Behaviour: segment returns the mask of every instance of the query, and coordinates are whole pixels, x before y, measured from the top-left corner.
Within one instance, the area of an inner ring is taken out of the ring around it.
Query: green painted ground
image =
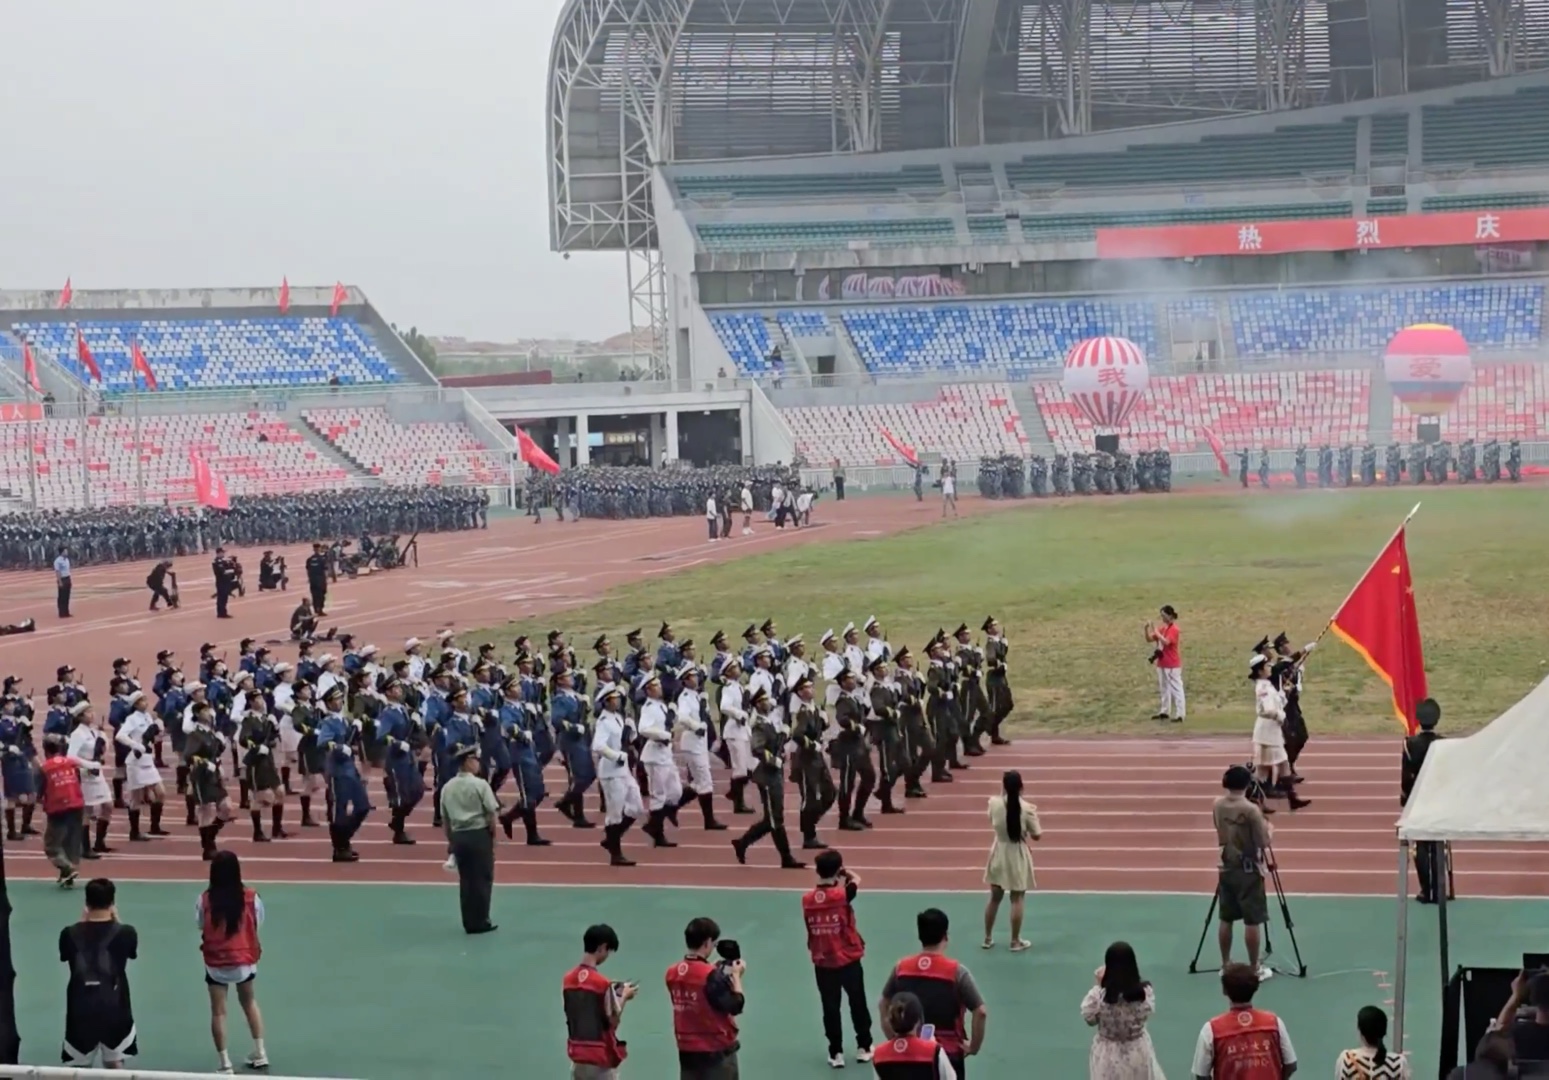
[[[1449,730],[1483,724],[1514,703],[1546,673],[1542,627],[1549,594],[1549,562],[1542,558],[1542,529],[1549,520],[1549,487],[1500,485],[1344,492],[1285,492],[1267,496],[1103,499],[1042,503],[877,540],[808,546],[677,574],[615,591],[595,604],[566,614],[561,624],[580,647],[605,630],[622,646],[622,630],[641,625],[652,635],[663,617],[703,646],[718,627],[735,640],[750,619],[774,616],[783,634],[805,633],[813,657],[822,631],[877,615],[894,645],[918,646],[935,631],[996,614],[1008,628],[1017,723],[1039,731],[1150,733],[1156,686],[1140,631],[1159,605],[1170,602],[1181,611],[1191,731],[1241,731],[1252,710],[1244,663],[1255,641],[1284,629],[1300,644],[1315,638],[1416,500],[1425,503],[1410,530],[1410,548],[1433,695],[1443,702]],[[1306,709],[1315,732],[1392,732],[1395,726],[1383,685],[1332,635],[1312,663]],[[524,630],[538,640],[547,626],[513,625],[490,632],[489,640],[509,640]]]
[[[612,923],[625,944],[609,973],[642,982],[642,994],[625,1015],[630,1077],[674,1076],[669,1010],[660,981],[689,918],[706,913],[742,942],[749,966],[750,1011],[744,1026],[743,1075],[752,1080],[826,1077],[817,1001],[804,951],[795,893],[751,891],[503,888],[496,899],[497,935],[470,940],[458,928],[455,893],[448,887],[274,886],[262,888],[269,913],[260,986],[275,1074],[406,1080],[438,1075],[560,1077],[566,1074],[557,983],[577,957],[581,930],[594,920]],[[1193,1039],[1220,1002],[1213,976],[1186,974],[1206,908],[1199,897],[1042,895],[1032,899],[1028,954],[982,953],[975,945],[982,901],[971,895],[877,894],[861,900],[870,994],[878,991],[888,963],[912,947],[913,915],[932,902],[944,907],[955,921],[955,953],[970,965],[991,1004],[990,1038],[974,1074],[981,1078],[1023,1075],[1035,1059],[1040,1077],[1084,1077],[1089,1034],[1076,1010],[1108,941],[1120,936],[1133,943],[1160,998],[1152,1033],[1168,1075],[1185,1076]],[[1318,1074],[1352,1040],[1355,1010],[1390,996],[1374,973],[1394,966],[1393,901],[1293,897],[1293,912],[1311,979],[1275,979],[1262,992],[1261,1002],[1284,1015],[1308,1072]],[[131,975],[145,1068],[193,1071],[211,1067],[205,1000],[192,908],[198,889],[188,884],[126,884],[121,890],[121,914],[141,931],[141,957]],[[80,896],[27,882],[13,888],[18,1005],[25,1062],[53,1063],[62,1027],[63,968],[57,961],[57,930],[76,916]],[[1462,901],[1454,910],[1454,962],[1508,966],[1549,932],[1549,902]],[[1417,1065],[1434,1061],[1439,982],[1433,912],[1415,908],[1410,1029],[1420,1035]],[[248,1051],[245,1032],[233,1037],[234,1058]]]

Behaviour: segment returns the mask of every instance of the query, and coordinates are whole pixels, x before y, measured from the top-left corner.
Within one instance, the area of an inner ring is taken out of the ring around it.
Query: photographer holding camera
[[[739,1039],[736,1017],[744,1010],[743,976],[745,968],[737,941],[720,941],[720,927],[711,919],[702,916],[691,921],[685,929],[686,956],[667,970],[665,980],[672,1003],[674,1034],[679,1053],[680,1080],[737,1080]],[[710,962],[712,951],[720,957],[719,962]]]
[[[872,1030],[869,1006],[865,996],[863,966],[865,945],[856,925],[853,903],[861,880],[844,867],[840,852],[828,849],[816,858],[817,886],[802,896],[802,907],[809,951],[819,992],[830,1067],[841,1068],[845,1065],[841,1003],[841,995],[847,995],[857,1044],[856,1062],[865,1063],[872,1060]]]
[[[631,982],[610,982],[598,969],[620,947],[616,932],[605,923],[588,927],[583,936],[584,954],[580,963],[565,975],[563,982],[563,999],[567,1028],[567,1056],[572,1063],[571,1080],[616,1080],[619,1066],[627,1056],[625,1043],[617,1038],[617,1029],[625,1006],[638,992],[638,984]]]
[[[288,588],[288,576],[285,556],[277,556],[273,550],[265,550],[260,561],[258,587],[260,592],[267,591],[284,590]]]

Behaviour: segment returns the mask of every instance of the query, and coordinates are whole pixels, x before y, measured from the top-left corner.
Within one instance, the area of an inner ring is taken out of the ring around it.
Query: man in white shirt
[[[70,603],[72,588],[72,569],[68,549],[64,547],[60,547],[52,566],[56,576],[56,589],[57,613],[59,618],[71,618]]]
[[[742,535],[751,535],[753,531],[751,527],[751,523],[754,506],[753,494],[750,485],[744,480],[740,494],[740,508],[743,516],[742,529]]]
[[[1260,983],[1259,975],[1248,964],[1230,963],[1221,969],[1222,990],[1231,1005],[1227,1012],[1207,1022],[1200,1031],[1190,1072],[1198,1080],[1212,1080],[1215,1074],[1214,1063],[1218,1058],[1268,1058],[1279,1063],[1279,1077],[1288,1078],[1297,1070],[1297,1058],[1283,1020],[1271,1012],[1254,1008],[1251,1003]],[[1268,1070],[1254,1075],[1276,1075]]]
[[[623,696],[617,685],[607,684],[597,692],[595,703],[598,716],[592,744],[592,750],[605,803],[604,838],[600,845],[609,852],[613,866],[632,866],[636,863],[622,853],[622,836],[644,812],[639,786],[630,769],[626,745],[627,726],[622,713]]]
[[[706,500],[705,515],[709,536],[709,542],[716,542],[718,538],[718,511],[715,497],[712,493]]]
[[[638,732],[645,744],[639,756],[647,777],[649,821],[642,831],[653,840],[656,847],[668,848],[678,846],[666,838],[664,828],[669,815],[674,816],[684,793],[672,749],[672,721],[662,697],[662,683],[654,673],[644,680],[641,688],[645,697],[640,709]]]
[[[803,490],[797,497],[795,507],[795,524],[799,526],[811,526],[811,509],[814,499],[814,494],[809,490]]]
[[[779,509],[783,506],[785,493],[783,486],[777,481],[773,483],[771,490],[771,501],[769,515],[770,520],[775,520]]]

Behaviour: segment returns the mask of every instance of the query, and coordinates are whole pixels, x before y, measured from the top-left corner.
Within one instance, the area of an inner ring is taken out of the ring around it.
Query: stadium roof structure
[[[1549,0],[568,0],[555,29],[547,87],[551,244],[555,251],[626,251],[644,260],[631,273],[631,296],[654,288],[647,253],[656,248],[651,200],[653,166],[732,159],[968,147],[1076,136],[1111,129],[1351,101],[1440,87],[1549,65]]]

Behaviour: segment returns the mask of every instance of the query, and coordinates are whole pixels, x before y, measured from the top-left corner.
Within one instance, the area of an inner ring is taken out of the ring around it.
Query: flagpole
[[[144,505],[143,466],[143,456],[141,446],[141,418],[139,385],[140,381],[140,373],[136,370],[132,370],[134,417],[134,434],[136,465],[136,479],[137,505]]]
[[[1321,642],[1333,625],[1338,613],[1355,593],[1378,563],[1387,547],[1402,533],[1421,507],[1421,503],[1416,503],[1370,563],[1367,569],[1357,579],[1356,583],[1344,599],[1336,608],[1335,615],[1330,618],[1313,643],[1315,645]],[[1305,663],[1308,654],[1305,650],[1301,663]]]
[[[34,392],[30,379],[24,377],[24,396],[26,419],[28,472],[30,501],[34,510],[38,509],[36,459],[35,461],[35,433],[33,416]]]
[[[90,485],[89,425],[87,418],[87,386],[83,383],[78,394],[78,403],[80,423],[80,450],[82,462],[82,483],[86,506],[90,508],[92,504]]]

